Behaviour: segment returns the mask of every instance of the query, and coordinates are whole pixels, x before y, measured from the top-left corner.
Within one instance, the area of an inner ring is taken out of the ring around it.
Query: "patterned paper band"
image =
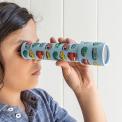
[[[35,59],[35,60],[39,59],[50,60],[62,60],[70,62],[81,62],[81,63],[86,59],[89,65],[104,65],[108,63],[109,59],[109,50],[108,46],[104,43],[98,42],[83,42],[83,40],[80,44],[76,43],[72,44],[62,43],[34,43],[24,42],[21,47],[21,56],[25,59],[30,60]]]

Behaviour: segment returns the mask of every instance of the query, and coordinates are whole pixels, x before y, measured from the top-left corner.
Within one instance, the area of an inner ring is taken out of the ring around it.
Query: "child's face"
[[[23,90],[32,88],[36,86],[38,82],[38,76],[36,75],[32,75],[33,72],[41,68],[39,62],[40,61],[36,61],[26,60],[21,57],[17,51],[18,47],[22,44],[17,42],[20,40],[31,40],[31,42],[36,42],[38,39],[36,32],[36,26],[33,20],[30,20],[23,28],[18,30],[13,33],[10,34],[2,43],[0,48],[1,54],[3,58],[3,61],[5,69],[4,87],[11,89],[19,90]]]

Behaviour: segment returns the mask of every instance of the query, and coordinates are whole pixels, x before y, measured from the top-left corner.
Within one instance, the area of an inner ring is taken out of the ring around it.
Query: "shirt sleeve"
[[[59,105],[52,97],[53,96],[51,96],[44,90],[43,89],[44,94],[45,94],[47,99],[52,112],[55,120],[55,122],[77,122],[76,119],[71,116],[67,111],[67,110],[60,106]]]

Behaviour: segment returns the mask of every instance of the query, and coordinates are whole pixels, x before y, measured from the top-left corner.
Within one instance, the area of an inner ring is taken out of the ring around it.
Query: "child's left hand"
[[[64,78],[67,83],[74,92],[83,92],[85,89],[91,87],[89,86],[93,86],[94,82],[93,78],[92,77],[92,72],[90,70],[90,66],[88,66],[86,60],[83,65],[83,62],[82,64],[78,62],[72,62],[60,61],[62,60],[58,61],[57,60],[56,65],[61,66],[63,75]],[[58,42],[62,43],[66,43],[70,44],[73,43],[77,43],[73,40],[68,38],[64,39],[62,38],[58,38]],[[51,43],[57,42],[55,38],[53,37],[51,37],[50,40]]]

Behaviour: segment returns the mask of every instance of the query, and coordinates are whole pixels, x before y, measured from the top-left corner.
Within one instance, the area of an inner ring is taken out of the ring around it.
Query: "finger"
[[[70,65],[73,67],[79,66],[80,68],[82,65],[82,69],[84,67],[85,68],[89,66],[83,63],[77,62],[69,62],[69,66]]]
[[[68,62],[60,60],[59,59],[56,63],[57,66],[60,66],[65,68],[69,68],[70,64],[69,66]]]
[[[83,64],[88,65],[89,64],[87,59],[84,59],[83,62]]]
[[[75,67],[76,66],[76,62],[68,62],[70,66]]]
[[[88,64],[80,63],[80,62],[75,65],[78,67],[82,67],[82,69],[88,69],[89,67],[89,65]]]
[[[61,43],[64,39],[65,38],[62,37],[58,38],[58,42]]]
[[[53,37],[50,38],[50,43],[56,43],[57,42],[55,38]]]
[[[69,62],[61,61],[57,61],[56,64],[57,66],[61,66],[62,69],[65,74],[69,75],[71,72],[71,66],[67,63]]]
[[[67,38],[63,40],[60,40],[61,43],[66,43],[71,44],[76,43],[73,39]]]
[[[76,43],[76,41],[72,39],[68,38],[66,38],[66,42],[71,44]]]

